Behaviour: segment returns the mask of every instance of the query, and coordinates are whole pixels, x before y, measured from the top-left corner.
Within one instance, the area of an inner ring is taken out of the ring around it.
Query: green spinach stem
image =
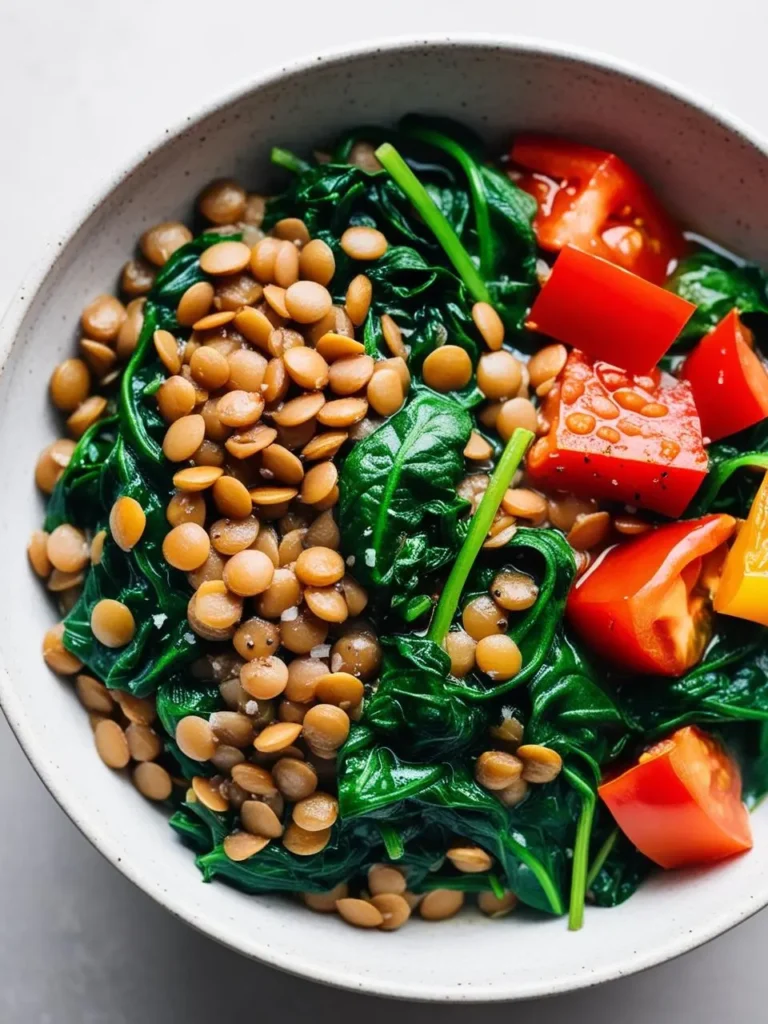
[[[603,843],[597,853],[589,869],[586,880],[586,889],[589,890],[602,869],[618,838],[619,834],[618,828],[614,828]]]
[[[413,205],[424,221],[432,231],[470,293],[476,301],[491,302],[491,297],[481,275],[447,219],[416,176],[399,153],[390,143],[385,143],[377,149],[375,154],[380,162]]]
[[[278,147],[273,147],[270,156],[271,161],[275,166],[280,166],[289,171],[296,174],[300,174],[310,169],[310,165],[295,154],[288,150]]]
[[[437,644],[442,645],[452,621],[469,574],[480,551],[504,495],[534,436],[532,432],[518,427],[508,442],[492,475],[487,489],[471,521],[467,535],[454,563],[438,602],[427,636]]]
[[[582,796],[582,807],[577,824],[573,855],[570,899],[569,906],[569,929],[573,931],[579,930],[583,924],[585,901],[587,888],[589,847],[596,802],[595,793],[579,774],[566,767],[564,773],[569,782]]]
[[[513,855],[527,866],[539,883],[549,903],[553,913],[558,916],[564,914],[564,908],[556,884],[542,863],[530,853],[526,846],[516,840],[508,833],[502,832],[500,836],[501,841]]]
[[[491,226],[488,199],[483,178],[478,165],[466,150],[452,139],[441,133],[427,128],[413,128],[408,130],[409,135],[442,150],[456,160],[466,175],[472,197],[479,251],[481,274],[487,279],[492,274],[494,259],[494,242]]]

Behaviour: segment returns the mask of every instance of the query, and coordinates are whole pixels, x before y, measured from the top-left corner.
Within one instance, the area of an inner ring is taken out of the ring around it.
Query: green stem
[[[395,148],[389,143],[385,143],[376,150],[375,155],[421,216],[423,220],[432,231],[470,293],[476,301],[490,302],[491,298],[484,281],[466,250],[445,216],[435,203],[419,180]]]
[[[389,859],[394,861],[399,859],[405,854],[404,846],[399,832],[391,825],[384,823],[380,823],[379,826],[381,836]]]
[[[487,280],[492,274],[495,254],[488,199],[483,178],[478,165],[464,148],[453,140],[439,132],[424,128],[414,128],[407,131],[409,135],[444,151],[458,163],[466,175],[472,197],[480,259],[480,272]]]
[[[564,773],[569,782],[582,795],[582,807],[577,824],[574,846],[569,911],[569,930],[578,931],[583,924],[585,900],[587,888],[589,847],[596,802],[595,792],[576,772],[566,768]]]
[[[691,508],[693,514],[707,511],[724,485],[737,470],[744,467],[761,468],[768,470],[768,454],[752,452],[726,460],[714,469],[709,475],[700,494],[695,498]]]
[[[467,535],[455,561],[442,592],[427,635],[430,639],[441,646],[449,629],[469,574],[481,549],[503,497],[518,467],[534,437],[533,433],[518,427],[508,442],[492,475],[487,489],[471,521]]]
[[[607,859],[614,847],[619,835],[619,828],[614,828],[603,843],[597,853],[589,869],[586,880],[586,889],[589,890],[602,869]]]
[[[310,165],[295,154],[287,150],[280,147],[272,147],[270,158],[272,163],[296,174],[300,174],[310,169]]]
[[[501,840],[514,856],[527,866],[539,883],[549,903],[553,913],[558,916],[564,914],[564,908],[561,897],[553,880],[541,862],[535,857],[520,843],[507,834],[502,833]]]

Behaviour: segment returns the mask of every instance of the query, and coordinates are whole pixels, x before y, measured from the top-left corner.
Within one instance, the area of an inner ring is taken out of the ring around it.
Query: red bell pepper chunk
[[[605,362],[588,360],[583,353],[574,349],[544,403],[543,417],[551,426],[529,451],[527,466],[531,481],[547,489],[559,490],[590,497],[611,499],[677,517],[684,511],[707,473],[707,461],[699,421],[689,385],[657,369],[647,376],[632,376]]]
[[[631,372],[643,374],[651,370],[672,344],[696,309],[694,304],[610,262],[568,246],[559,254],[550,276],[537,296],[530,314],[528,326],[581,350],[594,359],[606,360]]]
[[[510,155],[512,162],[524,170],[517,183],[537,199],[539,208],[534,224],[539,243],[545,250],[556,251],[569,245],[605,258],[655,283],[664,283],[671,263],[685,253],[686,243],[681,231],[665,212],[643,180],[615,154],[554,137],[539,135],[521,135],[514,142]]]
[[[753,843],[748,812],[741,801],[741,779],[738,766],[714,739],[694,726],[686,726],[640,755],[637,763],[624,772],[602,783],[598,791],[622,831],[640,851],[660,866],[668,869],[717,861],[752,848]]]
[[[726,544],[737,526],[734,518],[723,514],[663,525],[606,550],[576,583],[568,597],[566,612],[569,623],[591,648],[619,668],[634,672],[678,676],[698,662],[712,634],[712,602],[727,554]]]
[[[740,321],[738,312],[735,308],[699,343],[686,359],[680,375],[690,383],[704,434],[709,440],[715,441],[758,423],[768,415],[768,374],[752,347],[753,339],[750,331]]]

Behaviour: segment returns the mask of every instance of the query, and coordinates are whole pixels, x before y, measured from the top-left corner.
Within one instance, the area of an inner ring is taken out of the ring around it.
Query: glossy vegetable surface
[[[735,308],[708,334],[704,337],[687,357],[681,369],[681,376],[690,383],[701,424],[703,434],[713,442],[751,427],[768,416],[768,374],[752,347],[754,343],[751,333],[741,322]]]
[[[541,135],[518,135],[510,152],[511,161],[527,171],[519,180],[520,185],[536,197],[539,206],[535,222],[538,240],[543,249],[558,250],[568,245],[604,258],[659,285],[666,277],[670,263],[685,251],[685,243],[681,232],[664,211],[640,176],[615,154],[560,138]]]
[[[697,728],[688,726],[681,729],[641,754],[634,766],[601,784],[599,792],[622,831],[641,852],[663,868],[674,868],[715,861],[751,849],[752,840],[748,813],[741,801],[741,780],[738,767],[717,742]]]
[[[715,600],[715,609],[720,613],[750,620],[768,627],[768,475],[766,475],[754,499],[747,521],[742,526],[726,560],[720,585]]]
[[[735,529],[735,520],[726,514],[662,526],[608,549],[577,582],[570,594],[566,611],[569,622],[594,650],[624,670],[678,676],[699,661],[712,633],[711,601],[726,554],[725,545]]]
[[[582,351],[591,359],[606,361],[633,374],[647,374],[652,370],[680,333],[695,309],[693,304],[607,260],[569,245],[564,248],[556,260],[551,273],[536,299],[530,313],[530,324],[536,330]]]
[[[550,430],[532,448],[527,462],[531,479],[544,487],[623,502],[676,517],[683,512],[707,474],[707,459],[698,418],[689,385],[655,369],[649,376],[632,376],[605,362],[592,362],[582,353],[574,349],[542,408]]]

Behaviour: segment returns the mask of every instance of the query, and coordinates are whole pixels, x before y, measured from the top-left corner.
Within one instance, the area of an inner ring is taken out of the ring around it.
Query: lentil
[[[159,802],[165,801],[171,796],[173,785],[171,777],[167,770],[160,765],[149,761],[145,761],[138,764],[133,772],[133,781],[139,791],[145,798]]]
[[[519,747],[516,754],[523,763],[522,780],[531,783],[548,783],[558,776],[562,768],[562,759],[558,752],[548,747],[535,744],[527,744]]]
[[[422,918],[432,921],[445,920],[455,915],[462,907],[464,903],[464,893],[459,890],[435,889],[425,894],[419,905],[419,911]]]
[[[118,770],[126,767],[130,760],[130,753],[125,733],[117,723],[110,719],[104,719],[96,725],[94,732],[94,738],[97,751],[101,759],[108,767]]]
[[[347,714],[340,708],[331,704],[317,704],[308,711],[303,723],[304,737],[313,749],[321,751],[335,751],[344,743],[349,733],[350,723]]]
[[[317,774],[314,768],[305,762],[292,757],[281,757],[273,767],[273,779],[279,790],[286,799],[293,801],[305,800],[315,792],[318,783]]]
[[[384,923],[384,917],[378,908],[366,900],[348,897],[336,900],[336,908],[341,917],[351,925],[361,928],[378,928]]]
[[[50,394],[53,404],[60,410],[66,412],[73,412],[85,401],[88,396],[90,388],[90,373],[86,364],[82,359],[71,358],[65,360],[54,369],[50,381]]]
[[[372,896],[370,902],[380,913],[383,919],[379,929],[383,931],[392,931],[396,930],[406,923],[410,916],[411,909],[407,901],[400,895],[392,893],[385,893]]]
[[[387,251],[388,245],[386,237],[378,229],[362,226],[346,228],[340,239],[340,245],[346,255],[355,260],[374,260],[380,258]]]
[[[70,675],[76,673],[83,667],[82,662],[67,650],[63,645],[64,623],[59,623],[48,630],[44,636],[42,646],[43,657],[46,664],[54,671],[63,675]]]
[[[324,893],[314,893],[306,892],[302,894],[302,898],[306,906],[313,911],[324,913],[332,913],[336,912],[336,902],[340,899],[345,898],[348,894],[349,889],[347,883],[342,883]]]
[[[428,386],[439,392],[449,392],[455,390],[460,390],[468,384],[472,376],[472,364],[468,353],[458,346],[448,344],[436,349],[429,354],[424,361],[422,370],[424,381]]]
[[[108,647],[113,648],[123,647],[129,643],[134,635],[136,627],[133,615],[129,608],[121,602],[111,599],[101,599],[94,606],[91,612],[90,623],[92,632],[98,641]]]
[[[335,271],[335,260],[331,249],[323,240],[315,239],[304,244],[299,255],[299,268],[302,278],[316,283],[323,286],[327,286],[333,278]]]
[[[256,750],[265,753],[279,752],[292,745],[302,732],[302,726],[299,724],[282,722],[269,725],[256,737],[253,744]]]

